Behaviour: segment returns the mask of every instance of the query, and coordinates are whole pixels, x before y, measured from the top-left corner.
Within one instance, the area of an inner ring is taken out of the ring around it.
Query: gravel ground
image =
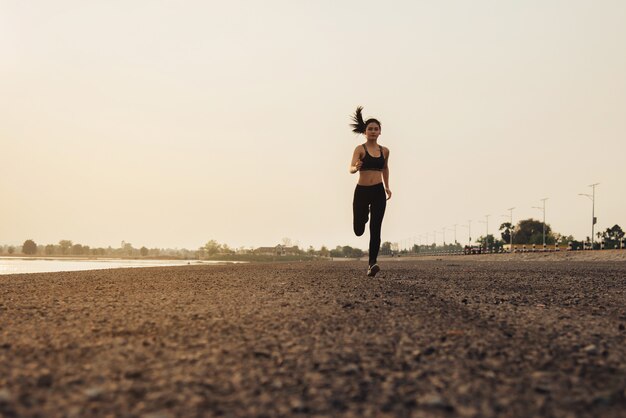
[[[626,417],[626,262],[489,262],[442,260],[385,262],[377,279],[366,278],[364,262],[196,266],[0,276],[0,417],[113,416],[153,418],[206,416],[501,417]]]

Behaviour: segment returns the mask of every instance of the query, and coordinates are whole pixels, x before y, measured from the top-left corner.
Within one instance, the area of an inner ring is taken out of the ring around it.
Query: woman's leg
[[[357,185],[355,190],[353,202],[353,225],[354,231],[357,236],[362,236],[365,230],[365,226],[368,220],[369,214],[369,200],[366,192],[366,188],[362,186]]]
[[[381,243],[381,231],[382,223],[386,207],[386,196],[383,185],[381,183],[380,188],[377,187],[371,202],[370,240],[369,253],[369,265],[371,266],[377,263],[377,257]]]

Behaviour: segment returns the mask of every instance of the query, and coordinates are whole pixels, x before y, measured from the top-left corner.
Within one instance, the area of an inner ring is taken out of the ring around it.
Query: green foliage
[[[36,244],[33,240],[29,239],[23,243],[22,249],[22,253],[29,255],[35,255],[37,251],[37,246]]]
[[[600,233],[600,239],[605,242],[605,248],[620,248],[620,242],[624,237],[625,233],[620,226],[617,224],[610,228],[607,228],[604,232]]]
[[[319,259],[315,256],[312,256],[304,254],[298,255],[286,255],[282,256],[276,255],[265,255],[249,253],[247,254],[216,254],[210,257],[205,257],[204,260],[227,261],[263,262],[283,262],[306,261],[314,261]]]
[[[72,241],[70,240],[61,240],[60,242],[59,240],[59,245],[61,252],[62,255],[66,255],[68,252],[68,251],[72,246]]]
[[[491,246],[494,244],[495,240],[493,234],[488,234],[486,238],[483,236],[479,237],[477,240],[477,242],[481,244],[483,246],[485,246],[485,243],[487,246]]]
[[[502,240],[496,240],[493,234],[488,234],[486,238],[482,236],[477,239],[477,242],[481,244],[482,247],[485,247],[492,250],[498,251],[502,248],[505,243],[509,243]]]
[[[513,240],[514,244],[531,244],[543,245],[543,222],[530,218],[525,220],[521,220],[514,229],[514,233]],[[545,224],[546,244],[551,245],[555,243],[555,238],[552,232],[550,225]]]
[[[205,244],[204,249],[209,256],[212,256],[220,252],[221,246],[218,242],[214,240],[210,240]]]
[[[337,246],[335,249],[330,251],[330,256],[337,258],[359,258],[363,256],[364,252],[360,249],[349,246]]]
[[[84,247],[80,244],[73,244],[71,248],[71,254],[74,255],[83,255],[84,253]]]
[[[499,230],[503,232],[501,232],[501,236],[502,240],[506,243],[510,243],[511,233],[512,232],[514,232],[514,227],[510,222],[506,222],[501,224]]]
[[[569,244],[570,242],[574,242],[575,240],[573,236],[571,235],[567,236],[559,234],[556,234],[555,238],[555,242],[558,243],[560,247],[566,248]]]
[[[134,249],[131,243],[127,243],[123,241],[122,244],[122,249],[124,254],[128,256],[132,256],[133,255],[133,251]]]

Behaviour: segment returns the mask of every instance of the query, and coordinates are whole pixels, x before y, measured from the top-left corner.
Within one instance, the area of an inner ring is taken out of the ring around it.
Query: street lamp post
[[[468,220],[468,225],[460,225],[464,228],[468,228],[468,244],[471,248],[471,220]]]
[[[486,233],[485,240],[486,248],[488,244],[488,220],[490,215],[485,215],[486,219]]]
[[[588,186],[592,188],[592,195],[587,194],[579,193],[579,195],[589,197],[592,201],[592,219],[591,240],[591,248],[593,251],[594,247],[594,228],[597,221],[597,220],[595,216],[595,187],[601,183],[596,183]]]
[[[546,198],[542,199],[539,200],[541,200],[543,204],[542,207],[533,206],[533,208],[539,209],[543,211],[543,245],[545,249],[546,243],[546,239],[545,232],[546,228],[545,217],[545,201],[549,199],[550,198]]]
[[[515,208],[513,207],[508,209],[510,213],[510,225],[509,229],[510,237],[510,252],[514,251],[513,250],[513,222],[512,213]]]
[[[485,240],[484,238],[485,251],[487,251],[488,247],[488,220],[490,215],[485,215],[486,220],[484,221],[478,221],[486,224],[486,231]]]

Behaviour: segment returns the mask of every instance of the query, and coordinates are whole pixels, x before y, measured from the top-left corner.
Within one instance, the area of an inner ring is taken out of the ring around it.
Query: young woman
[[[376,119],[371,118],[364,121],[362,115],[362,107],[357,107],[351,126],[355,133],[363,134],[366,138],[366,142],[356,147],[354,151],[350,167],[350,173],[360,173],[353,199],[353,219],[354,231],[357,236],[361,236],[364,232],[369,215],[371,214],[370,227],[369,260],[367,275],[373,278],[380,269],[377,263],[377,257],[381,242],[381,228],[386,206],[386,200],[390,199],[392,195],[389,184],[389,170],[388,165],[389,149],[378,144],[378,138],[381,133],[381,123]]]

